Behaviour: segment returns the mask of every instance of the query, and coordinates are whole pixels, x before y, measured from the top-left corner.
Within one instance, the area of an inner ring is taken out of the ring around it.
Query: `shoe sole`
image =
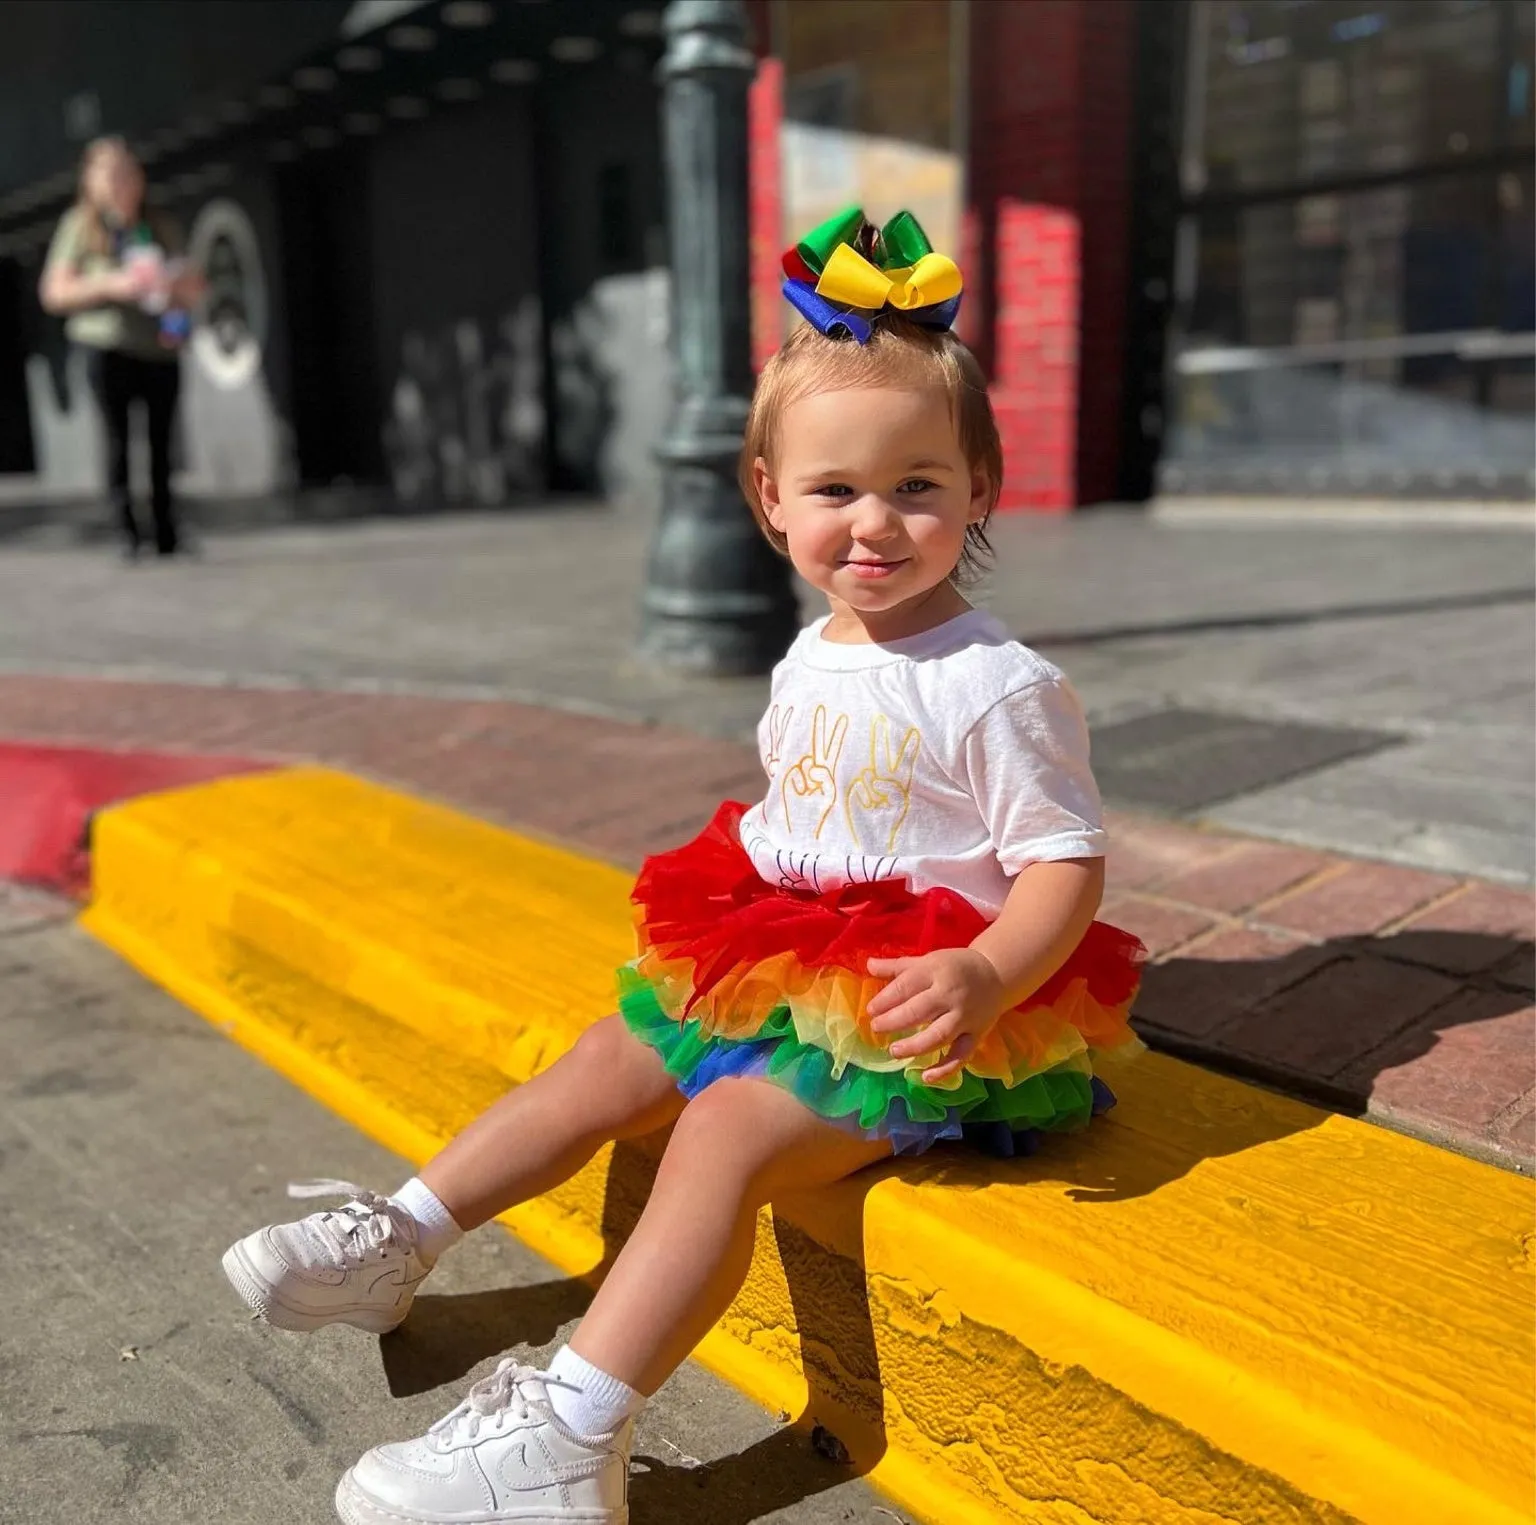
[[[353,1479],[350,1469],[340,1480],[335,1495],[335,1511],[343,1525],[444,1525],[451,1517],[439,1514],[404,1513],[381,1506],[364,1494]],[[455,1525],[629,1525],[630,1514],[627,1504],[614,1509],[563,1510],[557,1513],[484,1514],[474,1517],[455,1514],[451,1518]]]
[[[365,1308],[319,1311],[297,1307],[282,1300],[245,1254],[242,1245],[237,1243],[224,1253],[221,1264],[228,1281],[246,1305],[272,1327],[292,1332],[310,1332],[332,1324],[341,1323],[375,1334],[386,1334],[399,1327],[409,1313],[409,1304],[403,1312],[370,1310]]]

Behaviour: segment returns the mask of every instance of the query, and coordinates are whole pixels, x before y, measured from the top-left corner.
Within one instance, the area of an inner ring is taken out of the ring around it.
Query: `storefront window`
[[[1536,231],[1530,163],[1532,7],[1514,0],[1415,0],[1373,4],[1325,0],[1206,0],[1195,8],[1183,173],[1185,192],[1165,486],[1189,489],[1449,490],[1528,494],[1532,484],[1532,362],[1536,352]]]

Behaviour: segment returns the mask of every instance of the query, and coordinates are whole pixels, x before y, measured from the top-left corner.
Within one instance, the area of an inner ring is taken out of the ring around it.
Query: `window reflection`
[[[1533,358],[1536,354],[1536,227],[1531,169],[1533,6],[1513,0],[1203,0],[1196,7],[1183,164],[1186,196],[1164,485],[1171,489],[1440,487],[1526,494],[1532,490]]]
[[[1246,188],[1282,185],[1364,171],[1384,171],[1484,154],[1495,147],[1501,130],[1496,105],[1502,60],[1500,7],[1489,0],[1381,0],[1374,4],[1353,0],[1214,0],[1206,7],[1205,116],[1202,148],[1207,181],[1228,170],[1230,180]]]

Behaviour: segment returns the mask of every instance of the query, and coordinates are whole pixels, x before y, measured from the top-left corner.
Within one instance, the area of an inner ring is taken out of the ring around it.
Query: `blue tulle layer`
[[[1037,1151],[1044,1134],[1039,1128],[1014,1129],[1006,1122],[964,1122],[957,1107],[947,1118],[935,1121],[911,1120],[899,1096],[876,1126],[861,1126],[856,1115],[826,1116],[823,1120],[859,1138],[888,1141],[895,1155],[918,1155],[940,1142],[958,1140],[990,1156],[1000,1158],[1029,1157]],[[779,1039],[713,1045],[688,1076],[677,1081],[683,1096],[693,1099],[717,1079],[754,1077],[777,1081],[768,1063]],[[1100,1079],[1092,1076],[1092,1114],[1097,1117],[1117,1104],[1113,1091]]]

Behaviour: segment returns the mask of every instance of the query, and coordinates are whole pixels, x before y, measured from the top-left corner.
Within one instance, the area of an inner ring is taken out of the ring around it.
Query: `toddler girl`
[[[352,1197],[342,1208],[257,1232],[229,1249],[224,1269],[247,1303],[278,1327],[305,1331],[336,1321],[383,1333],[399,1324],[436,1259],[465,1232],[572,1175],[605,1143],[674,1126],[647,1207],[572,1338],[542,1373],[506,1361],[421,1439],[371,1450],[339,1482],[336,1510],[349,1525],[396,1525],[461,1518],[624,1525],[632,1418],[727,1308],[749,1269],[757,1210],[779,1193],[831,1183],[883,1158],[959,1138],[1008,1154],[1046,1131],[1080,1127],[1113,1100],[1091,1067],[1094,1052],[1135,1044],[1126,1021],[1142,951],[1134,938],[1093,920],[1102,893],[1105,838],[1081,709],[1061,674],[963,597],[1001,481],[1000,444],[977,363],[949,331],[961,281],[905,213],[877,232],[853,212],[820,229],[786,257],[788,295],[808,319],[763,370],[741,457],[743,488],[764,532],[827,599],[830,612],[800,634],[776,672],[759,736],[768,789],[750,809],[726,803],[694,843],[646,862],[634,891],[641,953],[619,976],[619,1014],[595,1023],[557,1063],[498,1102],[390,1198],[329,1182]]]

